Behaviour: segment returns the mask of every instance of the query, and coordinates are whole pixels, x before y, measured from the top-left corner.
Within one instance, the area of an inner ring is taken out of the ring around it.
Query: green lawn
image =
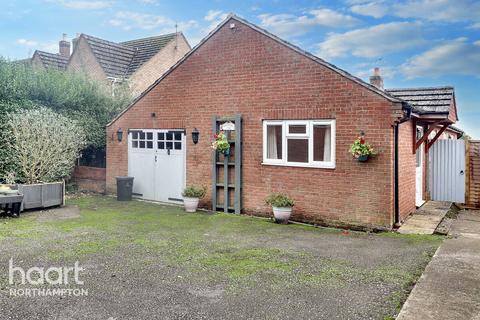
[[[121,319],[144,313],[144,317],[161,315],[165,318],[192,317],[222,318],[226,314],[235,319],[252,317],[271,318],[294,317],[298,318],[383,319],[394,315],[443,238],[432,236],[406,236],[389,233],[369,234],[358,232],[344,233],[340,230],[299,225],[277,225],[266,219],[219,213],[186,213],[180,208],[137,201],[117,202],[113,197],[88,197],[71,198],[67,208],[25,214],[19,219],[0,219],[0,245],[3,249],[1,265],[5,267],[10,256],[28,266],[36,265],[67,265],[76,261],[86,266],[85,283],[91,292],[88,298],[72,298],[69,303],[58,305],[43,301],[37,306],[17,298],[1,299],[2,310],[21,308],[25,316],[43,311],[46,318],[64,310],[83,310],[78,319],[88,318],[89,312],[99,318],[117,317]],[[8,294],[7,274],[0,270],[0,293]],[[87,313],[81,306],[87,301],[90,309]]]

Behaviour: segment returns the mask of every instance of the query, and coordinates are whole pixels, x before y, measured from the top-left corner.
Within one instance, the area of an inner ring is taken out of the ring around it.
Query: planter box
[[[64,195],[65,193],[64,182],[55,182],[53,183],[31,184],[32,185],[23,184],[19,184],[18,187],[19,192],[24,195],[22,206],[22,210],[26,209],[43,208],[62,205],[64,204]]]

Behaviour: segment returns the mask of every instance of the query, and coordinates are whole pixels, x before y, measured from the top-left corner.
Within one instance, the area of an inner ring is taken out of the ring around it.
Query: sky
[[[37,49],[58,53],[58,42],[65,32],[69,40],[79,33],[85,33],[112,41],[122,41],[156,35],[175,31],[175,25],[184,33],[193,47],[231,12],[236,14],[299,46],[303,49],[367,81],[374,67],[380,67],[387,88],[453,85],[455,90],[459,119],[457,126],[476,139],[480,139],[480,0],[406,0],[394,1],[372,0],[352,0],[328,1],[324,0],[270,1],[248,0],[244,1],[122,0],[0,0],[2,7],[0,14],[0,55],[10,59],[28,58]]]

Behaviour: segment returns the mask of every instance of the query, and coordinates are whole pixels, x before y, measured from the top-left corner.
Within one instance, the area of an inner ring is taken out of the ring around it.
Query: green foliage
[[[196,198],[202,198],[205,196],[206,192],[206,188],[192,185],[191,185],[185,188],[183,193],[181,194],[185,197]]]
[[[294,201],[288,195],[281,193],[272,193],[265,199],[266,203],[274,207],[293,207],[294,205]]]
[[[223,153],[228,152],[229,148],[230,150],[230,145],[227,138],[226,134],[222,131],[220,131],[220,132],[214,135],[214,140],[212,143],[212,149]]]
[[[353,156],[354,158],[358,158],[361,156],[369,156],[371,157],[376,155],[376,154],[373,148],[369,143],[365,141],[364,137],[360,137],[354,141],[350,148],[350,152]]]
[[[49,109],[43,107],[37,109],[21,110],[7,115],[7,132],[9,139],[6,145],[10,162],[15,164],[15,169],[7,173],[5,180],[12,180],[12,172],[15,172],[15,180],[31,184],[39,182],[51,182],[69,176],[73,168],[75,161],[79,156],[82,149],[85,145],[85,137],[82,129],[75,121],[65,117]]]
[[[131,102],[131,94],[126,86],[116,86],[115,97],[113,97],[107,84],[99,83],[87,78],[80,74],[54,70],[33,69],[28,63],[12,63],[0,57],[0,176],[3,176],[16,165],[7,160],[5,146],[8,139],[5,132],[6,120],[6,114],[20,110],[29,109],[35,106],[44,106],[66,117],[77,121],[81,126],[86,136],[87,146],[104,147],[106,143],[105,126],[112,119]]]

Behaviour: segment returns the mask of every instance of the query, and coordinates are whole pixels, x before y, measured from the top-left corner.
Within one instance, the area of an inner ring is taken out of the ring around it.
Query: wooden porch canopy
[[[454,123],[450,120],[449,121],[448,116],[443,119],[424,117],[413,118],[414,125],[413,126],[413,135],[412,133],[413,141],[413,148],[412,152],[415,153],[418,148],[425,142],[425,152],[427,152],[430,148],[437,140],[449,126]],[[416,131],[417,125],[427,126],[427,130],[423,134],[421,138],[417,141]],[[434,138],[429,141],[428,142],[428,138],[435,129],[439,129],[435,135]]]
[[[429,87],[427,88],[413,88],[395,89],[385,90],[390,94],[407,102],[412,108],[412,118],[414,123],[413,130],[413,154],[424,143],[426,143],[425,151],[427,152],[430,148],[448,127],[458,120],[457,116],[454,89],[453,87]],[[428,128],[424,132],[422,137],[417,142],[416,128],[418,124]],[[433,139],[428,142],[428,137],[435,129],[439,129]]]

